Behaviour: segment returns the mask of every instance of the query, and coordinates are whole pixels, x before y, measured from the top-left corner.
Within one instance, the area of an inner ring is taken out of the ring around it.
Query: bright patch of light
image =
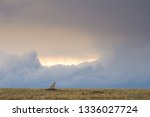
[[[91,62],[96,60],[96,58],[80,59],[82,58],[78,59],[80,58],[69,58],[55,57],[51,58],[53,57],[49,58],[51,57],[40,57],[39,59],[41,64],[44,66],[52,66],[60,64],[63,65],[76,65],[80,64],[84,62]]]

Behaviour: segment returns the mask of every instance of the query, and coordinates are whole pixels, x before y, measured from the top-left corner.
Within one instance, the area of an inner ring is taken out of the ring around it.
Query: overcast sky
[[[148,0],[79,0],[12,0],[0,0],[0,51],[12,54],[22,55],[31,51],[35,51],[41,62],[46,65],[61,64],[78,64],[82,62],[89,61],[93,61],[97,59],[103,67],[107,69],[109,73],[112,73],[115,68],[115,70],[124,69],[133,70],[135,75],[139,71],[144,71],[140,74],[146,75],[146,78],[150,78],[150,74],[146,74],[149,68],[150,62],[149,63],[150,55],[150,1]]]
[[[146,44],[149,39],[150,22],[150,17],[149,13],[150,9],[150,4],[149,0],[85,0],[78,1],[74,0],[25,0],[1,0],[0,3],[0,50],[13,53],[21,54],[30,51],[35,50],[41,56],[52,56],[83,57],[87,56],[98,57],[101,50],[99,48],[97,52],[97,46],[105,46],[104,48],[120,43],[124,40],[132,41],[137,44],[141,43]]]

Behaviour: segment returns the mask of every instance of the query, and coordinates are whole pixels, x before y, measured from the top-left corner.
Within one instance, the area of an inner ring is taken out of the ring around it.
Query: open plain
[[[75,89],[71,88],[65,89],[60,89],[52,90],[48,89],[26,88],[1,88],[0,91],[0,99],[3,100],[149,100],[150,98],[150,90],[148,89]]]

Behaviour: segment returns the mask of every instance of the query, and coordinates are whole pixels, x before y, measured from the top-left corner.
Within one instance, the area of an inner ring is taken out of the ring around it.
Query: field
[[[80,100],[88,100],[86,99],[93,100],[105,100],[103,99],[110,100],[123,100],[121,99],[128,100],[149,100],[150,98],[150,90],[142,89],[58,89],[54,90],[46,89],[33,89],[17,88],[19,89],[11,88],[1,88],[0,91],[0,99],[3,100]]]

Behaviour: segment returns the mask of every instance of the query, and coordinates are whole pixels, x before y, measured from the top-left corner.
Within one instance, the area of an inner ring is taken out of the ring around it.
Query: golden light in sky
[[[97,60],[96,56],[94,59],[94,57],[92,58],[80,59],[82,58],[70,58],[56,57],[40,57],[39,59],[40,63],[44,66],[49,66],[47,67],[57,65],[59,64],[64,65],[77,65],[84,62],[91,62]]]

